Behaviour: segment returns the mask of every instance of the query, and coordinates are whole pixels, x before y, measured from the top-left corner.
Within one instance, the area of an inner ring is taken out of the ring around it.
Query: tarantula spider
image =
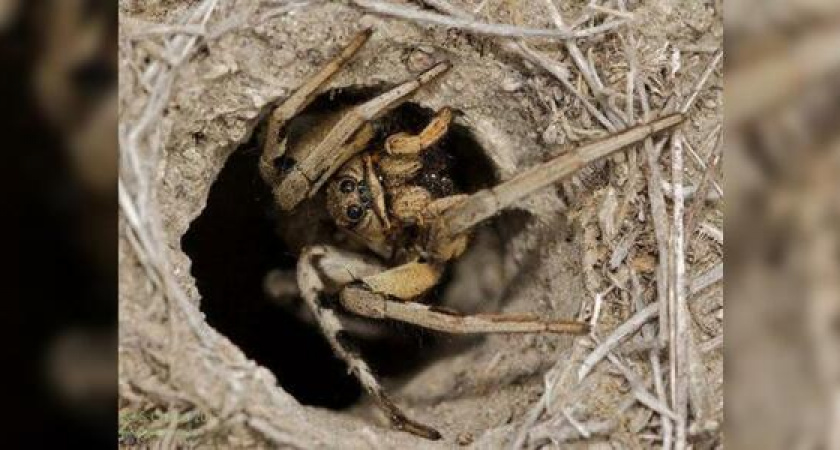
[[[317,126],[308,128],[291,140],[288,122],[312,102],[317,91],[369,40],[371,29],[359,33],[346,48],[269,115],[260,162],[260,174],[270,187],[278,209],[290,213],[325,188],[326,208],[335,225],[359,248],[368,250],[367,254],[322,243],[303,247],[297,265],[297,282],[300,292],[332,347],[396,427],[428,439],[438,439],[442,436],[433,428],[409,419],[386,395],[367,364],[351,346],[335,309],[374,319],[393,319],[448,333],[535,333],[539,332],[581,334],[588,332],[588,324],[569,320],[546,320],[532,315],[496,314],[465,315],[416,301],[438,283],[447,263],[462,254],[467,246],[471,228],[516,201],[571,174],[588,163],[681,122],[682,116],[669,116],[623,132],[540,165],[494,187],[470,195],[455,193],[438,197],[416,180],[424,169],[422,154],[447,134],[453,115],[449,108],[441,108],[426,127],[416,135],[401,132],[388,136],[382,145],[373,145],[375,121],[406,100],[411,94],[448,70],[448,62],[440,62],[412,80],[405,82],[364,103],[329,113]],[[338,306],[322,301],[324,294],[338,294]]]

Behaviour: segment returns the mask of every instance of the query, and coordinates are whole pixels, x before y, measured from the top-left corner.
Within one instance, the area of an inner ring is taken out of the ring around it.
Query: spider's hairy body
[[[426,153],[446,135],[453,113],[447,108],[443,108],[428,126],[415,135],[402,131],[387,136],[382,143],[352,158],[342,166],[326,187],[327,209],[337,225],[372,251],[395,265],[419,259],[428,259],[430,242],[428,238],[429,226],[443,205],[461,199],[444,167],[433,167],[425,162]],[[449,252],[454,258],[462,253],[467,235],[458,237]]]
[[[623,132],[527,170],[505,182],[470,194],[458,192],[440,156],[438,143],[446,137],[453,119],[453,110],[444,106],[421,129],[407,129],[388,121],[388,112],[450,68],[447,62],[438,63],[421,74],[363,103],[317,115],[297,117],[312,101],[318,90],[359,50],[371,35],[370,29],[358,34],[337,56],[272,112],[268,120],[260,163],[261,178],[271,187],[276,206],[293,224],[294,233],[287,233],[286,240],[300,241],[300,254],[297,267],[297,280],[300,292],[332,347],[397,428],[431,440],[442,437],[435,429],[408,418],[385,394],[369,367],[354,349],[337,313],[342,312],[377,319],[392,319],[447,333],[545,333],[582,334],[588,332],[588,323],[519,314],[486,314],[464,315],[448,309],[429,306],[418,301],[439,282],[446,265],[465,251],[472,228],[520,199],[633,142],[681,122],[681,116],[671,116]],[[301,217],[322,217],[324,209],[335,227],[349,239],[314,239],[300,234],[323,229],[300,221]],[[327,305],[319,299],[324,292],[338,293],[339,305]]]

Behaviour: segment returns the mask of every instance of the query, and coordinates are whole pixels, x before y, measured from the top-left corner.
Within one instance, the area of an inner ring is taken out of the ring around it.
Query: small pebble
[[[459,445],[464,446],[472,444],[474,442],[474,438],[472,434],[468,432],[464,432],[462,433],[461,433],[457,436],[456,441]]]
[[[359,20],[360,28],[369,28],[374,27],[381,25],[381,19],[374,15],[370,14],[364,14]]]
[[[556,145],[562,143],[562,138],[561,140],[562,133],[558,124],[552,123],[545,129],[542,135],[543,142],[548,145]]]
[[[513,92],[517,91],[521,89],[523,84],[521,80],[516,77],[512,76],[508,76],[503,79],[501,85],[502,90],[506,92]]]
[[[313,48],[306,51],[307,60],[316,65],[320,65],[324,61],[324,57],[322,53],[318,50]]]
[[[459,92],[463,90],[465,86],[463,81],[459,79],[455,79],[450,82],[450,87],[451,85],[452,89]]]
[[[407,59],[406,64],[407,69],[412,72],[421,72],[431,67],[434,63],[434,57],[430,53],[420,49],[416,49],[410,53]]]

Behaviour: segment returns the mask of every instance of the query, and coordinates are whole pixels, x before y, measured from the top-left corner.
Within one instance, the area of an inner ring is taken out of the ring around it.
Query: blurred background
[[[726,446],[733,448],[840,448],[840,202],[840,2],[833,0],[731,0],[726,3],[726,124],[724,158],[726,217]],[[11,227],[3,236],[10,247],[4,272],[5,310],[8,384],[15,420],[3,442],[21,441],[29,447],[116,444],[116,186],[117,154],[116,62],[117,2],[108,0],[17,1],[0,0],[0,63],[2,67],[3,133],[8,155],[2,166],[4,224]]]
[[[3,434],[4,444],[19,442],[27,448],[116,445],[116,168],[117,154],[116,131],[116,1],[26,1],[0,0],[0,55],[4,145],[2,213],[9,230],[3,235],[12,252],[6,252],[3,289],[5,309],[3,313],[6,355],[4,374],[10,379],[5,389],[11,402]]]
[[[840,32],[840,2],[824,0],[767,1],[741,0],[726,3],[725,109],[726,271],[725,369],[726,443],[729,448],[840,449],[840,230]]]

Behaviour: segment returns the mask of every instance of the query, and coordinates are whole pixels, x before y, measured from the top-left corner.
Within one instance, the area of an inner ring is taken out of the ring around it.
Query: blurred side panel
[[[3,136],[2,213],[6,245],[4,255],[10,270],[3,270],[3,340],[11,357],[5,363],[12,421],[4,426],[3,443],[19,441],[26,448],[115,445],[116,438],[116,183],[116,2],[106,0],[0,1],[0,62]]]
[[[840,2],[824,0],[773,1],[734,0],[727,3],[726,27],[726,158],[725,171],[727,199],[726,290],[726,443],[728,448],[840,448],[840,221]]]

